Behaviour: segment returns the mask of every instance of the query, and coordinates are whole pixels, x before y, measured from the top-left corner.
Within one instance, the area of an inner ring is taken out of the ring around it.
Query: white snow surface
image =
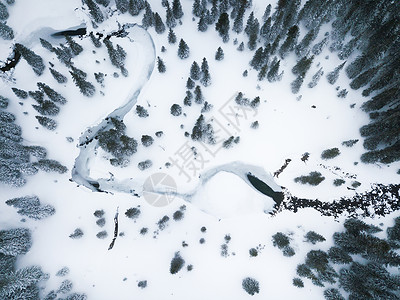
[[[306,86],[321,65],[326,75],[342,62],[326,49],[315,60],[298,95],[292,95],[289,84],[295,77],[290,71],[295,62],[294,53],[280,64],[285,72],[281,82],[257,81],[257,74],[248,64],[254,53],[246,49],[238,53],[232,40],[248,42],[243,36],[230,32],[230,41],[225,45],[211,25],[205,33],[197,32],[197,20],[192,22],[191,1],[181,0],[184,10],[183,25],[174,28],[178,41],[183,38],[190,47],[190,57],[182,61],[177,56],[177,44],[169,46],[166,33],[159,35],[150,27],[151,42],[138,26],[131,27],[133,39],[111,37],[112,43],[121,45],[127,53],[126,65],[130,75],[126,78],[110,63],[105,46],[95,48],[88,37],[76,39],[84,48],[83,53],[73,59],[75,65],[88,73],[88,80],[96,85],[96,94],[90,98],[82,96],[74,85],[66,67],[52,54],[40,46],[39,37],[45,38],[55,45],[64,41],[48,36],[54,32],[86,24],[89,30],[105,33],[118,30],[118,24],[140,24],[143,12],[137,17],[116,12],[94,30],[79,0],[18,0],[9,9],[10,17],[8,23],[16,32],[14,41],[0,44],[0,59],[4,60],[10,54],[12,43],[19,42],[27,45],[59,71],[68,77],[68,83],[61,85],[56,82],[47,68],[41,77],[36,77],[29,65],[22,59],[16,69],[0,82],[0,94],[11,99],[9,109],[23,128],[24,143],[48,148],[48,157],[59,161],[70,169],[67,174],[43,173],[30,177],[26,185],[18,189],[0,184],[0,229],[27,227],[33,230],[33,245],[30,252],[18,259],[18,267],[38,264],[51,275],[40,295],[58,288],[63,279],[54,275],[64,266],[68,266],[74,291],[84,293],[91,299],[322,299],[323,290],[305,280],[305,288],[299,289],[292,285],[297,264],[302,263],[307,252],[312,249],[326,250],[333,245],[332,234],[343,226],[331,217],[324,217],[312,209],[305,209],[295,213],[284,211],[274,216],[265,214],[273,205],[273,201],[251,187],[245,177],[246,172],[254,173],[277,192],[284,185],[294,196],[329,201],[368,190],[373,183],[393,183],[398,181],[399,162],[388,165],[357,163],[363,150],[359,128],[368,122],[368,117],[359,107],[365,100],[358,91],[350,90],[348,80],[343,71],[333,87],[323,77],[315,88],[310,89]],[[78,146],[80,139],[120,107],[127,108],[123,113],[128,135],[139,141],[143,134],[154,136],[154,142],[149,148],[139,145],[127,168],[119,168],[109,165],[109,154],[93,145],[83,151]],[[220,124],[222,137],[240,136],[240,142],[229,149],[194,142],[184,136],[185,131],[190,132],[202,108],[197,104],[184,108],[185,86],[193,60],[200,64],[203,57],[207,58],[213,83],[208,87],[201,86],[206,101],[213,105],[212,111],[203,114],[216,127]],[[19,100],[11,92],[11,87],[36,91],[38,81],[48,83],[68,100],[56,118],[58,129],[50,132],[35,122],[34,99]],[[156,172],[163,172],[172,176],[178,187],[175,199],[170,205],[160,208],[149,205],[142,197],[134,197],[128,192],[133,188],[138,191],[146,178]],[[6,199],[36,194],[43,203],[56,207],[55,215],[41,221],[25,220],[11,207],[5,204]],[[239,90],[251,100],[260,95],[261,103],[258,109],[244,112],[238,106],[232,109],[241,119],[226,119],[226,110]],[[196,147],[198,159],[191,161],[197,168],[185,176],[174,164],[168,168],[164,164],[180,157],[179,150]],[[94,179],[116,179],[107,186],[108,193],[93,192],[71,175],[74,167],[83,168],[78,172]],[[289,234],[296,255],[289,258],[272,245],[271,236],[279,231]],[[326,179],[316,187],[295,183],[293,178],[318,170]],[[242,279],[248,276],[256,278],[260,283],[260,293],[250,297],[241,287]],[[303,242],[305,233],[310,229],[322,234],[327,240],[315,246]],[[119,230],[125,234],[117,238],[114,249],[107,251],[114,229],[113,217],[119,206]],[[171,259],[178,250],[185,261],[183,269],[173,276],[169,271]],[[321,151],[338,146],[342,155],[327,161],[320,159]],[[161,75],[155,67],[148,81],[146,75],[153,68],[157,55],[166,63],[167,72]],[[266,5],[272,1],[253,0],[253,10],[260,21]],[[96,225],[93,213],[97,208],[105,211],[106,225],[102,228]],[[139,118],[131,100],[137,96],[137,103],[149,111],[149,118]],[[123,213],[129,208],[140,206],[141,214],[137,220],[128,219]],[[398,212],[384,218],[366,220],[376,225],[380,223],[391,225]],[[176,118],[170,114],[170,106],[175,103],[181,104],[184,114]],[[228,245],[228,257],[220,256],[226,233],[233,237]],[[154,166],[142,172],[137,167],[137,163],[150,158]],[[165,10],[158,1],[151,1],[152,9],[165,18]],[[94,72],[106,73],[104,89],[95,81]],[[287,158],[293,160],[277,179],[272,174],[281,167]],[[347,189],[353,181],[347,174],[353,174],[362,185],[354,191]],[[183,220],[175,221],[172,216],[184,204],[186,208]],[[68,236],[77,228],[81,228],[85,235],[76,241]],[[214,55],[220,45],[226,55],[223,61],[214,61]],[[158,228],[157,223],[165,214],[170,218],[164,231]],[[336,85],[350,92],[345,99],[337,98]],[[340,144],[348,139],[360,139],[351,149]],[[334,187],[332,183],[337,177],[347,180],[342,187]],[[109,233],[107,239],[97,239],[96,234],[104,229]],[[252,246],[260,249],[258,257],[250,257],[249,250]],[[300,159],[304,152],[310,152],[310,158],[305,164]],[[142,290],[137,285],[140,280],[147,280],[148,286]],[[260,125],[257,130],[249,127],[256,119]],[[159,129],[165,133],[159,138],[153,135]],[[146,235],[138,233],[145,227],[149,229]],[[250,71],[248,77],[241,76],[244,70]],[[66,137],[73,137],[74,143],[67,142]],[[191,264],[194,270],[188,272],[186,267]],[[324,27],[316,41],[325,34]],[[164,45],[167,52],[159,51]],[[206,233],[199,231],[204,225]]]

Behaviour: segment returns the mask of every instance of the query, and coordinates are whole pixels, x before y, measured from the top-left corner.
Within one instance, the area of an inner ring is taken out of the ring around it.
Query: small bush
[[[142,288],[143,289],[147,287],[147,280],[142,280],[144,281],[139,281],[138,283],[138,287]]]
[[[101,218],[97,220],[96,223],[99,227],[104,227],[104,226],[106,222],[105,218]]]
[[[82,230],[79,228],[77,228],[73,233],[68,236],[73,239],[77,239],[81,238],[84,234]]]
[[[322,242],[326,240],[323,236],[313,231],[309,231],[305,236],[306,240],[306,242],[312,243],[313,245],[317,243],[318,242]]]
[[[148,117],[149,116],[148,112],[143,106],[137,105],[136,108],[136,113],[139,117],[144,118]]]
[[[325,176],[324,178],[321,173],[316,171],[312,171],[314,172],[310,172],[309,175],[305,175],[298,177],[297,177],[293,180],[297,183],[305,184],[307,183],[313,186],[317,186],[318,185],[324,180],[325,180]]]
[[[334,186],[340,186],[344,184],[345,182],[345,180],[341,179],[335,179],[333,182]]]
[[[193,264],[192,266],[191,264],[187,266],[187,271],[189,271],[189,272],[193,270]]]
[[[141,212],[142,211],[138,208],[134,207],[135,208],[129,208],[125,213],[126,216],[131,219],[136,219],[140,216]]]
[[[205,243],[205,239],[203,238],[202,237],[199,241],[200,244],[204,244]]]
[[[356,144],[359,140],[358,139],[354,139],[352,140],[344,141],[343,140],[342,145],[347,147],[351,147]]]
[[[259,293],[260,289],[259,286],[259,282],[255,279],[250,277],[246,277],[248,278],[243,279],[242,283],[242,287],[248,294],[253,295],[256,293]]]
[[[173,215],[173,219],[176,221],[182,220],[184,216],[184,213],[180,210],[176,211],[175,211]]]
[[[152,145],[154,141],[153,137],[152,137],[148,135],[142,135],[141,140],[143,146],[148,147]]]
[[[142,235],[146,235],[148,232],[148,228],[144,227],[142,229],[141,227],[140,234]]]
[[[361,184],[361,183],[357,181],[353,181],[351,184],[353,188],[356,188],[360,186]]]
[[[107,231],[100,231],[102,232],[98,232],[96,235],[97,238],[101,239],[105,239],[108,235]]]
[[[204,225],[203,227],[201,227],[200,231],[201,229],[201,232],[205,233],[207,229],[206,228]]]
[[[165,216],[162,217],[157,223],[158,227],[160,230],[164,230],[168,224],[167,223],[170,219],[169,217],[165,215]]]
[[[57,293],[65,294],[69,293],[72,289],[73,285],[71,281],[69,280],[64,280],[61,284],[58,290],[57,289]]]
[[[253,248],[252,247],[249,251],[250,256],[253,257],[254,257],[258,256],[258,252],[257,249]]]
[[[70,271],[68,267],[63,267],[63,268],[59,270],[56,274],[56,276],[61,277],[63,277],[69,274],[69,270]]]
[[[171,115],[176,116],[180,116],[182,113],[182,107],[178,104],[173,104],[170,109],[170,111]]]
[[[94,212],[94,216],[98,218],[99,218],[103,217],[105,213],[104,210],[97,210]]]
[[[272,236],[273,244],[274,246],[280,248],[278,249],[282,249],[287,246],[288,246],[290,242],[289,237],[281,232],[277,232],[276,234]]]
[[[337,147],[329,149],[323,151],[321,155],[321,158],[325,160],[332,159],[340,155],[340,151]]]
[[[295,278],[293,278],[293,285],[300,288],[303,288],[304,286],[303,280],[297,277]]]
[[[185,263],[185,261],[181,256],[179,252],[176,252],[174,257],[171,261],[170,268],[170,272],[171,274],[175,274],[179,272],[181,270]]]
[[[291,257],[295,255],[295,252],[293,248],[289,246],[285,246],[287,247],[284,247],[282,251],[283,255],[287,257]]]
[[[324,296],[326,300],[345,300],[345,299],[338,290],[334,288],[331,288],[324,291]]]
[[[138,163],[138,168],[142,171],[151,167],[153,164],[151,160],[146,160]]]

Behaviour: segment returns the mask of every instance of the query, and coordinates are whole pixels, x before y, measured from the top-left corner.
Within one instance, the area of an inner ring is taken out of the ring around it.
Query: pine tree
[[[266,7],[265,11],[263,15],[263,18],[262,18],[264,22],[268,19],[271,13],[271,4],[268,4]]]
[[[63,96],[54,90],[44,83],[38,82],[37,85],[39,87],[40,91],[44,93],[53,101],[61,104],[65,104],[67,101]]]
[[[225,13],[227,12],[229,8],[229,4],[228,0],[221,0],[219,6],[219,10],[220,14]]]
[[[169,29],[168,38],[168,42],[171,44],[175,44],[176,42],[176,36],[173,30],[172,29],[172,28]]]
[[[253,28],[254,26],[255,21],[254,12],[251,12],[247,20],[246,26],[244,32],[245,30],[245,33],[249,36],[252,30],[252,26]]]
[[[305,75],[301,74],[291,83],[291,89],[293,94],[297,94],[299,91],[304,80],[304,76]]]
[[[178,57],[182,59],[185,59],[189,57],[190,52],[189,47],[183,39],[181,39],[179,43],[178,52]]]
[[[192,8],[192,14],[197,17],[201,17],[203,14],[203,6],[201,4],[200,0],[194,0],[194,2]]]
[[[40,56],[36,54],[31,50],[27,48],[24,45],[17,43],[15,45],[15,50],[19,52],[21,55],[32,68],[33,70],[38,76],[42,75],[45,69],[45,64],[44,66],[43,60]]]
[[[339,73],[344,66],[346,62],[344,62],[337,67],[331,72],[326,75],[328,76],[326,76],[329,83],[333,85],[337,80],[339,76]]]
[[[145,5],[143,0],[129,0],[129,12],[132,16],[136,16],[140,14],[140,13],[144,8]]]
[[[290,51],[292,51],[297,43],[297,42],[299,35],[299,30],[298,26],[294,25],[289,30],[287,34],[287,38],[286,39],[282,45],[279,51],[279,54],[282,59],[283,59],[287,56]]]
[[[159,14],[157,12],[154,14],[154,18],[155,30],[158,34],[161,34],[165,32],[165,26]]]
[[[72,65],[71,61],[72,57],[72,53],[71,50],[63,45],[60,45],[60,47],[54,48],[54,52],[59,60],[63,63],[68,67],[69,67]]]
[[[211,83],[211,76],[210,76],[208,68],[203,71],[202,72],[202,76],[200,80],[200,81],[204,87],[206,87],[210,85]]]
[[[270,16],[264,23],[261,28],[260,30],[260,34],[263,39],[264,39],[265,43],[269,43],[272,41],[271,32],[271,26],[272,20]]]
[[[322,67],[313,75],[312,80],[308,85],[309,88],[311,88],[315,87],[318,83],[321,77],[323,76],[324,72]]]
[[[195,82],[189,77],[188,77],[186,85],[186,88],[189,89],[189,90],[194,88],[195,86]]]
[[[26,99],[28,97],[28,93],[26,91],[13,87],[12,90],[17,97],[21,99]]]
[[[191,106],[193,97],[192,93],[190,91],[186,91],[186,95],[183,102],[185,106]]]
[[[175,27],[176,25],[176,20],[170,7],[169,2],[167,2],[166,9],[166,24],[170,29]]]
[[[96,2],[97,3],[105,7],[107,7],[109,5],[110,1],[111,0],[95,0]]]
[[[367,85],[379,70],[382,66],[383,65],[378,65],[378,66],[371,68],[362,73],[355,78],[351,81],[350,86],[351,88],[356,90],[363,86]]]
[[[115,67],[120,68],[122,72],[123,71],[126,57],[126,53],[124,49],[119,45],[117,43],[117,47],[115,49],[110,39],[104,39],[103,41],[106,46],[111,62]]]
[[[89,36],[90,36],[92,42],[96,48],[100,48],[101,46],[101,44],[100,39],[95,37],[93,33],[94,32],[90,32]]]
[[[104,16],[101,11],[97,4],[92,0],[82,0],[82,2],[88,6],[89,10],[89,12],[93,20],[97,23],[102,23],[104,20]]]
[[[326,32],[323,39],[319,42],[313,46],[312,51],[313,54],[315,55],[319,55],[322,51],[328,44],[329,40],[329,32]]]
[[[239,33],[243,31],[243,21],[245,10],[244,6],[242,5],[241,4],[239,8],[233,24],[232,30],[237,33]]]
[[[220,61],[224,59],[224,53],[222,48],[220,47],[218,47],[218,48],[215,55],[215,60]]]
[[[182,18],[184,14],[182,8],[182,4],[181,6],[180,0],[173,0],[172,7],[173,14],[175,18],[176,19],[178,20]]]
[[[192,78],[194,80],[199,80],[201,75],[200,70],[200,68],[196,61],[194,61],[191,66],[190,71],[190,78]]]
[[[257,71],[261,69],[261,67],[265,65],[266,64],[264,51],[263,47],[259,47],[255,52],[253,57],[251,61],[250,62],[250,66],[252,66]]]
[[[227,13],[222,13],[219,18],[215,26],[216,30],[222,38],[224,43],[227,43],[229,40],[229,27],[230,29],[229,21],[229,17]]]
[[[166,71],[166,67],[162,59],[158,56],[157,63],[158,71],[161,73],[165,73]]]
[[[54,52],[54,49],[51,43],[44,39],[40,38],[40,42],[43,48],[44,48],[51,52]]]
[[[29,229],[23,228],[15,228],[17,229],[3,230],[0,231],[0,253],[7,255],[16,256],[26,254],[30,249],[32,244],[31,239],[31,233]]]
[[[56,81],[61,84],[66,83],[68,81],[66,76],[63,75],[54,69],[53,68],[49,68],[51,73]]]
[[[258,80],[261,81],[265,79],[267,75],[268,69],[268,63],[266,63],[258,70],[260,70],[258,74]]]
[[[46,129],[51,130],[55,130],[57,127],[57,122],[54,120],[48,117],[42,116],[36,116],[34,117],[38,120],[39,124],[46,128]]]
[[[195,102],[198,104],[202,104],[204,99],[202,93],[200,86],[197,85],[194,90],[195,98]]]
[[[70,48],[73,54],[73,55],[77,56],[78,55],[83,51],[83,47],[74,41],[70,36],[66,35],[65,37]]]
[[[116,6],[119,11],[123,14],[127,12],[129,8],[129,4],[128,0],[115,0]]]
[[[314,56],[309,57],[305,56],[304,57],[300,59],[292,69],[292,73],[295,75],[299,75],[301,74],[304,76],[310,68],[314,58]]]
[[[149,2],[146,1],[145,4],[145,12],[142,19],[142,26],[146,29],[154,25],[154,16],[150,5]]]
[[[46,100],[38,103],[41,105],[32,105],[34,109],[40,113],[42,115],[54,116],[58,114],[60,109],[59,108],[54,102]]]
[[[304,56],[309,50],[309,48],[312,42],[316,37],[318,34],[320,28],[318,27],[319,28],[314,28],[309,31],[304,37],[301,41],[295,48],[295,52],[298,57]]]
[[[199,19],[198,26],[197,26],[199,31],[202,32],[203,32],[207,31],[208,27],[206,22],[205,19],[204,15],[202,15]]]
[[[0,4],[0,20],[4,20],[8,19],[9,15],[7,8],[1,1]]]
[[[244,50],[244,44],[245,43],[241,42],[238,47],[237,50],[241,52],[242,51]]]
[[[6,24],[2,22],[0,22],[0,37],[5,40],[12,40],[14,38],[14,34],[13,29]]]
[[[76,86],[79,88],[81,93],[86,96],[89,97],[93,96],[95,92],[95,87],[89,82],[85,80],[87,76],[87,74],[81,70],[76,68],[72,66],[71,69],[70,73]]]
[[[274,60],[269,71],[267,75],[267,78],[269,82],[274,82],[280,79],[283,73],[282,71],[282,74],[278,74],[279,72],[280,64],[280,60]]]

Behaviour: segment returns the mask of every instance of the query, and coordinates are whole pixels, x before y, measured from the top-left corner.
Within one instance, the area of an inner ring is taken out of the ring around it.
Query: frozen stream
[[[95,158],[98,142],[95,138],[99,133],[114,128],[111,118],[122,120],[125,116],[135,105],[142,89],[149,79],[153,71],[156,57],[155,49],[153,41],[149,33],[141,27],[135,24],[133,25],[125,25],[126,37],[139,48],[139,53],[140,59],[136,59],[136,63],[141,63],[139,70],[140,74],[135,74],[136,79],[123,105],[114,110],[105,118],[100,123],[89,128],[83,133],[79,140],[80,153],[76,159],[74,167],[72,171],[72,180],[79,184],[95,192],[120,192],[129,193],[136,196],[140,196],[145,192],[150,192],[160,194],[166,193],[166,190],[159,190],[143,191],[143,180],[133,179],[118,180],[114,178],[90,178],[90,163]],[[264,207],[264,211],[271,211],[276,203],[279,205],[283,197],[280,187],[274,181],[271,175],[266,172],[263,168],[246,164],[241,162],[234,162],[227,164],[215,167],[201,174],[197,187],[191,191],[181,194],[173,191],[173,195],[190,202],[200,188],[201,188],[215,175],[221,172],[228,172],[234,174],[240,178],[254,190],[267,196]]]

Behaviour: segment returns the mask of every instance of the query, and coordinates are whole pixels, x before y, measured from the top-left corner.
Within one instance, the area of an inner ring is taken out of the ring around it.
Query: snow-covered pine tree
[[[295,75],[299,75],[301,74],[304,76],[310,68],[314,58],[314,56],[309,57],[305,56],[301,58],[292,69],[292,73]]]
[[[49,68],[50,71],[52,75],[57,82],[61,84],[66,83],[68,81],[67,77],[60,73],[54,69],[53,68]]]
[[[318,83],[321,77],[323,76],[324,72],[322,66],[313,76],[311,81],[308,85],[309,88],[311,88],[315,87]]]
[[[219,18],[216,24],[215,28],[216,30],[222,38],[223,42],[226,43],[229,41],[229,31],[230,27],[229,20],[229,15],[226,13],[222,13]]]
[[[255,52],[253,57],[251,61],[250,62],[250,66],[252,66],[257,71],[261,69],[261,67],[265,65],[266,64],[265,59],[264,51],[263,47],[259,47]]]
[[[5,40],[12,40],[14,38],[14,34],[13,29],[6,24],[2,22],[0,22],[0,37]]]
[[[157,59],[157,66],[159,73],[164,73],[166,72],[166,68],[165,64],[162,59],[158,56]]]
[[[169,2],[167,2],[166,7],[166,24],[170,29],[175,27],[176,25],[176,20],[174,16],[171,8]]]
[[[172,29],[172,28],[169,29],[168,38],[168,42],[171,44],[175,44],[177,39],[176,36],[175,32]]]
[[[158,12],[157,11],[154,15],[154,21],[155,29],[156,33],[161,34],[165,32],[166,28]]]
[[[101,47],[101,43],[99,38],[95,37],[93,32],[89,32],[91,33],[89,35],[92,42],[96,48],[100,48]]]
[[[140,12],[144,9],[145,5],[143,0],[129,0],[129,12],[132,16],[136,16],[140,14]]]
[[[180,0],[173,0],[172,5],[172,10],[174,18],[178,20],[182,18],[184,14],[182,8],[182,6]]]
[[[142,19],[142,26],[146,29],[154,25],[154,16],[150,5],[149,2],[146,1],[145,4],[145,12]]]
[[[200,0],[194,0],[194,2],[192,8],[192,14],[197,17],[201,17],[203,14],[203,7]]]
[[[195,98],[195,102],[198,104],[202,104],[204,100],[200,86],[197,85],[194,90]]]
[[[200,68],[197,62],[195,61],[194,61],[191,66],[190,71],[190,78],[194,80],[199,80],[201,75],[200,70]]]
[[[282,45],[279,51],[279,54],[282,59],[283,59],[287,56],[290,51],[292,51],[297,43],[297,42],[299,35],[299,29],[297,25],[293,25],[289,30],[287,34],[287,38],[286,39]]]
[[[48,117],[42,116],[35,116],[36,120],[37,118],[38,123],[44,127],[49,130],[54,130],[56,129],[58,124],[57,123],[56,121]]]
[[[91,16],[95,23],[102,23],[104,20],[104,16],[97,4],[92,0],[82,0],[83,3],[86,4],[89,9],[90,16]]]
[[[194,88],[195,86],[195,82],[189,77],[188,77],[186,85],[186,88],[189,89],[189,90]]]
[[[339,76],[340,71],[342,70],[346,62],[347,61],[345,61],[334,69],[333,71],[328,73],[326,77],[329,83],[333,85],[337,80]]]
[[[39,76],[42,75],[45,69],[45,64],[44,66],[43,60],[40,56],[36,54],[31,50],[27,48],[23,45],[19,43],[15,43],[15,50],[21,54],[21,55],[32,68],[35,73]]]
[[[70,36],[66,35],[65,37],[73,55],[77,56],[78,55],[83,51],[83,47],[73,40]]]
[[[204,14],[199,18],[198,27],[197,25],[198,31],[203,32],[207,31],[208,27],[208,26],[205,19],[205,15]]]
[[[129,8],[129,4],[128,0],[115,0],[116,6],[119,11],[123,14],[127,12]]]
[[[40,91],[44,93],[53,101],[61,104],[65,104],[67,101],[64,97],[49,86],[44,83],[38,82],[37,85],[39,87]]]
[[[224,59],[224,53],[222,48],[220,47],[218,47],[218,48],[215,55],[215,60],[220,61]]]
[[[8,19],[9,15],[7,8],[1,1],[0,4],[0,20],[4,20]]]
[[[16,256],[20,255],[25,254],[30,250],[32,244],[31,239],[31,233],[29,229],[23,228],[15,228],[17,229],[3,230],[0,231],[0,253],[7,255]]]
[[[109,5],[110,1],[111,0],[95,0],[97,4],[101,5],[105,7],[107,7]]]
[[[267,78],[269,82],[274,82],[281,79],[281,78],[283,74],[283,70],[281,74],[279,74],[280,62],[280,60],[274,59],[275,60],[271,63],[271,67],[269,71],[268,70]]]
[[[73,66],[72,65],[70,73],[76,86],[79,88],[81,93],[86,96],[89,97],[93,96],[95,92],[96,91],[94,85],[84,79],[87,77],[87,74],[81,70]]]
[[[179,43],[178,52],[178,57],[182,59],[185,59],[189,57],[190,51],[189,47],[183,39],[181,39]]]

